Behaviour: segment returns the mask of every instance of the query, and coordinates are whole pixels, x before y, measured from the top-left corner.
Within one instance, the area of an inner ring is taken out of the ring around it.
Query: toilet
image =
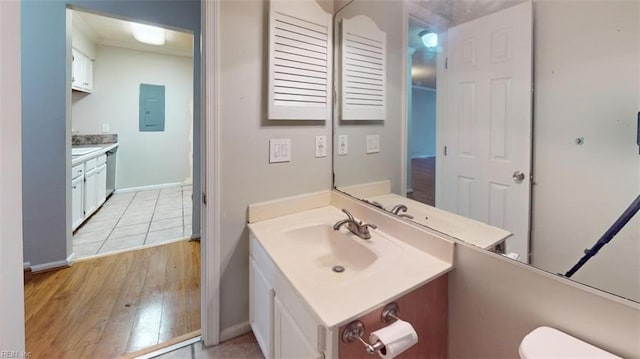
[[[519,347],[519,354],[521,359],[564,358],[621,358],[594,346],[553,328],[544,326],[535,329],[524,337]]]

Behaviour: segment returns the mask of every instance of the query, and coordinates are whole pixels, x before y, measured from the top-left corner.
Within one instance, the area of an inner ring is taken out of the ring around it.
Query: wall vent
[[[380,30],[374,22],[367,16],[360,15],[342,21],[341,48],[341,66],[342,70],[341,83],[342,88],[341,99],[341,120],[384,120],[386,116],[386,33]]]
[[[332,94],[332,16],[323,10],[314,0],[294,1],[279,1],[275,0],[270,2],[269,51],[269,93],[268,116],[269,120],[331,120]]]

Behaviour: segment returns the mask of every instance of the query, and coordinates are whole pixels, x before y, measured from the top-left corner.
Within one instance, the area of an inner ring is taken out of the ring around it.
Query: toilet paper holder
[[[348,324],[342,333],[342,341],[346,343],[351,343],[358,341],[363,344],[368,354],[372,355],[386,346],[380,341],[376,341],[376,343],[370,344],[361,337],[364,335],[365,327],[361,320],[354,320]],[[399,319],[398,315],[399,311],[399,306],[394,302],[385,305],[381,314],[381,321],[386,324],[392,323]]]

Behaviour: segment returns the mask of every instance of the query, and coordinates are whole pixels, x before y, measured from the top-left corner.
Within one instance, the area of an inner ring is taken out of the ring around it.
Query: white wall
[[[193,58],[159,54],[106,46],[98,46],[94,68],[94,92],[90,94],[73,92],[72,128],[83,134],[102,133],[102,124],[109,124],[111,133],[118,134],[119,147],[117,155],[117,169],[116,188],[120,189],[168,183],[184,182],[190,175],[190,167],[189,156],[192,144],[189,139],[192,125],[191,109],[193,97]],[[165,85],[165,132],[139,132],[138,114],[139,108],[139,87],[141,83],[160,85]]]
[[[84,54],[92,59],[95,59],[97,55],[97,47],[94,41],[93,42],[91,31],[85,21],[77,15],[73,15],[71,23],[72,23],[72,47],[78,50]],[[75,14],[75,11],[72,10],[72,13]]]
[[[413,86],[411,90],[412,94],[411,110],[412,112],[410,130],[409,128],[410,144],[410,158],[436,156],[436,91],[428,88],[422,88]]]
[[[640,158],[636,141],[636,117],[639,109],[640,85],[639,77],[640,49],[640,3],[636,1],[536,1],[535,6],[535,89],[534,163],[532,264],[555,273],[567,271],[595,242],[638,195],[640,186]],[[640,302],[640,214],[572,278]],[[584,137],[584,145],[575,144],[576,137]]]
[[[355,0],[337,14],[336,18],[350,18],[356,15],[364,14],[370,17],[382,31],[386,32],[387,40],[387,115],[385,121],[336,121],[336,128],[334,136],[334,169],[336,186],[341,187],[385,180],[390,180],[392,184],[392,192],[401,193],[401,137],[401,123],[405,104],[402,96],[406,75],[403,71],[403,66],[406,62],[407,48],[403,38],[404,28],[403,15],[404,5],[399,2],[367,1]],[[366,135],[378,134],[380,138],[380,153],[366,154]],[[337,156],[337,135],[348,135],[348,154],[344,156]],[[337,65],[334,69],[338,75],[340,70]],[[336,51],[336,57],[340,52]]]
[[[0,6],[0,172],[0,233],[0,351],[16,351],[23,352],[25,348],[24,323],[23,260],[22,245],[22,175],[21,162],[21,109],[20,42],[20,3],[13,1],[1,1]]]
[[[248,322],[249,299],[248,280],[249,235],[246,227],[248,204],[299,194],[329,189],[331,185],[331,155],[321,158],[314,158],[315,135],[324,135],[331,139],[331,124],[324,121],[270,121],[266,119],[267,38],[268,1],[245,1],[223,0],[220,5],[220,100],[220,136],[221,209],[221,296],[220,325],[223,336],[230,327]],[[292,142],[291,163],[268,164],[268,144],[270,138],[290,138]],[[321,3],[328,13],[332,13],[332,2]]]
[[[550,326],[625,358],[640,358],[640,305],[579,285],[542,271],[465,244],[456,245],[455,258],[456,267],[449,275],[449,358],[518,358],[518,346],[524,336],[539,326]]]

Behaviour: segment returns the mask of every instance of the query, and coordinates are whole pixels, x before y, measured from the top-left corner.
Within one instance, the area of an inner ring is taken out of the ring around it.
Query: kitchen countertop
[[[317,269],[312,265],[301,264],[288,242],[281,240],[288,231],[316,225],[332,225],[346,216],[337,208],[332,206],[318,208],[254,223],[248,225],[251,232],[265,250],[275,264],[303,299],[323,325],[329,328],[336,327],[377,307],[388,301],[404,295],[449,271],[453,268],[453,263],[440,259],[424,250],[417,249],[400,239],[383,232],[384,227],[372,230],[377,236],[368,241],[352,238],[360,245],[370,247],[378,256],[379,265],[354,279],[326,283],[310,280]],[[452,253],[454,248],[453,243],[447,242]],[[375,243],[381,239],[384,243]]]
[[[120,144],[117,143],[113,143],[109,144],[99,144],[79,145],[75,145],[71,148],[83,148],[94,147],[98,147],[101,149],[82,155],[72,156],[72,167],[104,154],[108,151],[115,148]]]

